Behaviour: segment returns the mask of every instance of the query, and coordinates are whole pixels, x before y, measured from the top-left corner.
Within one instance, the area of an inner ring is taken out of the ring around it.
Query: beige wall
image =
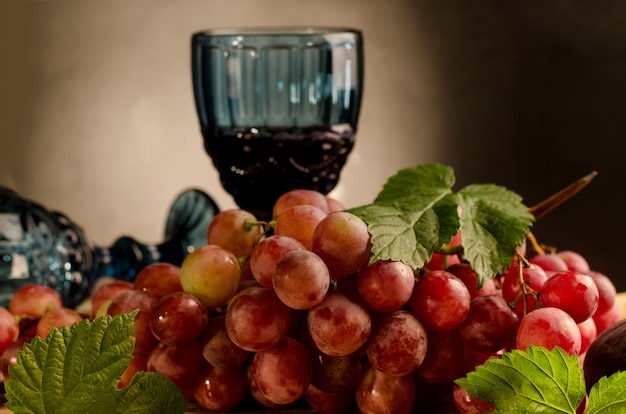
[[[85,228],[90,239],[97,243],[108,243],[123,232],[147,241],[160,239],[166,211],[175,194],[187,187],[199,187],[212,194],[223,208],[235,205],[219,184],[218,177],[203,149],[192,95],[190,73],[190,36],[194,31],[219,26],[300,24],[353,26],[364,30],[366,49],[366,88],[356,148],[333,195],[353,206],[371,201],[388,176],[403,167],[433,158],[434,148],[431,137],[436,137],[436,118],[432,104],[431,70],[417,34],[411,0],[385,2],[352,0],[346,1],[179,1],[147,0],[115,1],[15,1],[2,12],[2,91],[3,99],[1,183],[13,185],[20,193],[67,213]]]
[[[299,24],[355,26],[365,31],[365,93],[356,145],[334,194],[350,206],[370,202],[388,177],[400,168],[435,161],[454,166],[459,184],[495,182],[521,193],[529,206],[595,168],[600,174],[585,192],[536,224],[534,231],[544,243],[586,253],[593,267],[610,275],[626,291],[623,268],[612,246],[621,246],[626,223],[623,215],[626,144],[626,1],[612,0],[594,2],[550,0],[531,2],[520,0],[439,1],[419,0],[0,0],[0,184],[10,185],[27,196],[68,214],[84,227],[92,242],[106,245],[125,232],[147,242],[160,240],[167,209],[176,194],[187,187],[200,187],[214,196],[222,208],[233,207],[203,149],[191,91],[189,44],[193,31],[219,26]]]

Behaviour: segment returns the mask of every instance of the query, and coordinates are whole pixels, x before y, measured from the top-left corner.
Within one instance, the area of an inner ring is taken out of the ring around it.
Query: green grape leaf
[[[139,378],[134,381],[137,385],[121,390],[117,390],[117,383],[131,360],[135,341],[133,335],[135,326],[134,321],[137,311],[113,317],[105,316],[97,318],[92,321],[85,320],[68,328],[53,329],[45,339],[35,337],[31,342],[24,345],[23,351],[18,354],[17,364],[9,368],[9,379],[5,383],[6,407],[15,413],[53,413],[60,414],[76,412],[78,406],[82,412],[108,414],[120,412],[127,412],[126,407],[132,406],[132,402],[125,402],[134,393],[133,387],[149,388],[149,384]],[[178,406],[182,407],[178,412],[183,413],[186,405],[183,396],[175,385],[164,378],[158,381],[151,377],[148,381],[153,384],[172,401],[179,401]],[[143,406],[144,412],[162,412],[151,410],[152,404],[160,402],[157,398],[153,398]],[[168,386],[163,384],[163,380],[168,381],[170,390],[165,390]],[[138,376],[148,374],[139,372]]]
[[[466,388],[468,393],[490,403],[496,407],[496,412],[504,414],[533,413],[569,413],[574,414],[585,395],[585,384],[583,372],[579,365],[577,357],[569,355],[557,346],[551,351],[543,347],[531,346],[526,351],[516,350],[503,354],[502,359],[491,359],[466,376],[455,381],[459,385]]]
[[[467,260],[472,264],[472,268],[477,275],[477,282],[480,287],[487,278],[503,273],[510,264],[517,246],[522,244],[534,219],[527,207],[523,204],[520,196],[502,187],[491,184],[471,185],[464,188],[458,193],[459,204],[462,210],[460,225],[464,253]]]
[[[594,385],[590,391],[586,414],[618,414],[626,412],[626,371],[620,371],[608,377],[603,377]]]
[[[456,203],[451,194],[451,187],[454,183],[454,174],[450,167],[435,164],[409,169],[403,169],[389,179],[375,200],[372,204],[349,210],[363,219],[368,225],[368,229],[371,235],[372,248],[371,263],[377,260],[387,260],[402,261],[415,269],[419,268],[429,261],[432,253],[448,243],[458,230],[459,226]]]
[[[518,246],[522,244],[534,219],[520,196],[502,187],[491,184],[467,186],[457,193],[451,191],[456,179],[452,168],[438,164],[429,164],[400,170],[395,176],[390,178],[372,204],[348,210],[360,217],[367,223],[372,243],[371,263],[380,260],[402,261],[414,269],[422,268],[431,258],[433,253],[443,248],[460,229],[462,234],[463,249],[465,256],[477,274],[477,283],[481,287],[485,280],[503,272],[509,264]],[[459,206],[463,212],[459,220]]]

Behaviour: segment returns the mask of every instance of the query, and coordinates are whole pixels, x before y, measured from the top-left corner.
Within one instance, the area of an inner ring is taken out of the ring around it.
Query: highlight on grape
[[[4,379],[23,345],[36,335],[45,336],[53,327],[68,326],[82,319],[138,311],[135,321],[133,358],[117,387],[125,387],[136,372],[155,370],[180,387],[185,398],[211,411],[233,411],[244,405],[277,409],[307,405],[321,413],[339,413],[347,411],[409,413],[450,403],[459,413],[482,413],[494,407],[468,394],[453,381],[506,351],[536,345],[550,349],[557,346],[581,358],[596,336],[622,318],[611,279],[592,269],[581,254],[569,251],[519,250],[505,271],[479,285],[474,271],[457,248],[446,256],[440,253],[418,270],[398,260],[370,260],[372,244],[367,224],[336,200],[309,190],[293,190],[277,200],[272,221],[260,222],[251,213],[236,208],[218,213],[207,230],[207,244],[188,255],[180,267],[162,262],[145,267],[132,283],[117,281],[99,286],[90,299],[90,311],[82,314],[64,307],[55,291],[40,285],[26,285],[16,292],[7,309],[0,307],[0,350]],[[458,232],[447,246],[462,246],[462,235]]]

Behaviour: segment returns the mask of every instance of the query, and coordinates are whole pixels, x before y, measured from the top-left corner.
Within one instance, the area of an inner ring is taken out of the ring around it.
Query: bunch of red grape
[[[333,198],[308,190],[294,190],[283,195],[275,204],[271,223],[260,222],[246,210],[234,209],[219,212],[207,230],[207,244],[190,253],[180,267],[162,262],[143,268],[133,283],[117,281],[102,286],[92,294],[93,315],[116,315],[137,309],[134,357],[118,385],[123,388],[137,371],[158,371],[178,385],[187,399],[213,411],[229,411],[248,403],[269,408],[283,408],[306,404],[321,413],[341,413],[356,407],[361,412],[408,413],[447,405],[463,413],[481,413],[494,408],[472,397],[452,382],[511,348],[524,350],[530,345],[559,346],[572,355],[582,355],[597,335],[622,317],[614,286],[608,277],[592,270],[582,256],[573,252],[541,253],[526,260],[524,246],[504,275],[486,281],[479,289],[471,266],[458,257],[435,254],[425,267],[415,271],[401,262],[382,260],[369,264],[371,245],[367,225]],[[17,293],[11,303],[17,308],[0,309],[0,349],[5,367],[27,337],[12,315],[27,315],[38,322],[35,333],[44,336],[51,326],[73,323],[74,316],[52,297],[51,289],[33,299]],[[460,233],[449,243],[461,245]]]

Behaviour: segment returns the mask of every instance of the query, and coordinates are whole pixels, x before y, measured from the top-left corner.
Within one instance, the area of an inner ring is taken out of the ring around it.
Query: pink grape
[[[237,257],[229,251],[217,245],[206,245],[196,249],[185,258],[181,266],[181,284],[184,291],[198,297],[209,310],[223,305],[234,296],[238,289],[241,277],[241,268]]]
[[[495,352],[505,347],[514,341],[516,336],[519,321],[516,313],[511,310],[506,301],[502,296],[495,294],[494,295],[475,297],[471,302],[469,312],[466,318],[459,327],[459,332],[467,347],[468,347],[479,353],[487,354]]]
[[[135,326],[134,333],[135,341],[134,354],[148,352],[156,345],[157,341],[150,328],[150,318],[151,312],[158,300],[154,297],[144,292],[136,290],[131,290],[122,293],[113,298],[107,309],[107,314],[111,316],[115,316],[138,309],[139,310],[134,320]]]
[[[143,291],[150,294],[156,298],[160,298],[170,293],[183,290],[180,280],[180,267],[171,263],[159,262],[150,264],[139,271],[133,283],[134,289]]]
[[[410,312],[398,310],[384,316],[373,333],[368,343],[366,352],[368,359],[373,367],[387,374],[395,376],[402,376],[410,374],[420,366],[426,355],[428,343],[426,331],[422,325]]]
[[[273,218],[275,219],[284,213],[289,208],[299,205],[306,205],[315,206],[327,214],[331,211],[329,205],[327,198],[322,194],[316,191],[304,189],[294,189],[283,194],[275,201],[273,208]]]
[[[461,336],[458,330],[454,329],[441,333],[432,333],[428,334],[428,345],[426,354],[424,360],[417,370],[416,373],[419,377],[431,384],[446,384],[465,374],[465,345]]]
[[[305,250],[304,245],[295,239],[287,236],[275,235],[275,234],[261,240],[252,251],[250,259],[250,270],[259,283],[269,289],[273,289],[273,276],[277,265],[281,258],[287,253],[294,250]]]
[[[233,342],[242,349],[254,352],[260,351],[274,346],[286,336],[291,324],[291,310],[276,295],[273,291],[263,287],[252,287],[239,292],[231,301],[226,311],[225,324],[228,335]]]
[[[428,272],[421,276],[413,290],[413,294],[408,303],[410,310],[427,329],[440,332],[456,328],[465,318],[469,310],[471,300],[469,291],[463,282],[457,277],[446,271],[437,270]]]
[[[234,208],[221,211],[216,215],[213,218],[207,229],[207,244],[212,245],[217,245],[229,251],[239,258],[248,256],[265,231],[263,226],[259,224],[257,218],[251,213],[242,209]]]
[[[578,355],[581,348],[581,333],[576,323],[569,314],[559,308],[551,307],[543,307],[529,313],[521,319],[517,333],[516,348],[524,351],[531,345],[538,346],[542,346],[551,351],[557,345],[567,353],[571,355]]]
[[[296,205],[286,210],[279,215],[275,222],[274,230],[274,234],[287,236],[295,239],[304,245],[307,250],[312,250],[313,236],[316,227],[328,214],[319,208],[311,205]]]
[[[624,317],[622,307],[619,301],[615,301],[613,305],[610,309],[603,312],[596,312],[592,317],[596,325],[598,335],[605,331],[608,328],[616,323]]]
[[[180,291],[168,294],[159,299],[151,311],[149,323],[151,331],[159,341],[170,346],[180,345],[197,339],[204,330],[208,324],[209,317],[207,309],[198,298],[188,293]]]
[[[570,315],[577,324],[591,317],[596,311],[599,301],[599,292],[595,283],[591,277],[582,273],[572,271],[556,272],[545,283],[541,291],[540,298],[541,307],[554,307],[562,309]]]
[[[37,327],[37,335],[44,339],[53,328],[70,327],[75,323],[81,322],[84,318],[76,311],[69,308],[62,307],[60,308],[52,309],[44,314],[39,320]]]
[[[367,264],[371,250],[370,237],[367,225],[362,219],[348,212],[335,212],[324,217],[317,226],[313,234],[311,250],[321,257],[326,264],[333,278],[343,278],[351,275]]]
[[[247,390],[250,396],[258,403],[262,406],[266,408],[275,409],[280,409],[289,407],[291,403],[285,404],[281,404],[275,403],[269,400],[266,396],[262,394],[257,385],[252,372],[252,363],[246,365],[246,381]]]
[[[598,289],[599,297],[598,307],[596,311],[600,313],[604,312],[610,309],[613,305],[616,299],[616,295],[617,293],[616,288],[611,279],[602,273],[595,271],[590,271],[586,273],[592,277]]]
[[[0,355],[13,343],[17,341],[20,333],[20,329],[17,320],[13,314],[6,308],[0,306]]]
[[[23,315],[35,318],[39,318],[46,312],[52,309],[63,307],[62,299],[58,292],[52,288],[42,284],[33,283],[24,285],[16,290],[10,300],[8,306],[8,310],[14,315],[20,316]]]
[[[564,261],[566,265],[568,270],[585,273],[590,271],[590,267],[587,261],[583,256],[576,252],[569,250],[558,251],[557,255]]]
[[[220,368],[209,365],[205,365],[193,385],[193,393],[195,401],[202,407],[212,411],[225,412],[233,410],[244,398],[246,391],[246,374],[245,369],[241,366],[232,366],[225,368]]]
[[[332,356],[339,356],[351,354],[363,346],[369,337],[372,323],[370,313],[364,305],[350,298],[346,294],[336,291],[328,293],[320,304],[309,310],[307,318],[308,330],[314,343],[320,351]]]
[[[361,269],[358,273],[356,279],[356,285],[359,295],[370,309],[379,312],[390,312],[399,309],[405,305],[411,297],[415,283],[414,274],[413,270],[407,265],[399,261],[379,260],[368,266]]]
[[[192,341],[180,346],[170,347],[163,343],[159,343],[148,355],[146,366],[147,371],[154,372],[159,372],[180,388],[184,389],[192,385],[199,373],[203,365],[202,348],[198,342]]]
[[[502,295],[505,300],[510,303],[517,299],[520,292],[519,273],[520,269],[519,265],[515,264],[509,268],[503,276],[502,281]],[[548,278],[546,273],[540,266],[531,263],[529,266],[522,266],[522,277],[525,283],[528,287],[536,292],[540,292]],[[530,311],[536,307],[531,296],[526,299]]]
[[[13,366],[17,364],[17,356],[23,349],[24,344],[31,341],[32,337],[18,336],[0,353],[0,363],[2,370],[2,376],[0,377],[3,381],[9,379],[9,367]]]
[[[274,272],[272,285],[276,294],[282,302],[293,309],[306,310],[318,305],[324,298],[330,285],[330,277],[329,270],[324,261],[316,254],[308,250],[295,250],[285,254],[278,263]]]
[[[327,195],[325,197],[328,203],[329,209],[329,213],[332,212],[336,212],[345,210],[346,208],[345,204],[337,199],[333,197]]]
[[[486,279],[481,287],[478,289],[477,281],[477,277],[470,264],[464,262],[450,265],[445,270],[450,273],[461,279],[466,286],[472,299],[478,296],[485,296],[495,294],[497,289],[493,279]]]
[[[203,355],[206,361],[213,366],[221,368],[226,368],[235,365],[242,366],[251,352],[238,347],[230,338],[226,330],[224,315],[220,315],[210,321],[207,331],[202,335]]]
[[[95,313],[99,311],[103,305],[111,300],[118,295],[124,292],[132,290],[135,288],[133,283],[126,281],[116,280],[109,283],[104,284],[98,287],[93,294],[91,299],[92,305],[92,312]]]
[[[389,375],[377,370],[373,366],[367,367],[361,380],[356,389],[356,402],[361,413],[369,413],[407,414],[411,412],[415,397],[415,384],[412,375],[398,376]]]
[[[252,363],[252,374],[261,393],[270,401],[277,404],[289,404],[295,402],[304,395],[312,379],[312,365],[311,356],[306,346],[302,343],[288,337],[286,337],[276,345],[255,354]]]

